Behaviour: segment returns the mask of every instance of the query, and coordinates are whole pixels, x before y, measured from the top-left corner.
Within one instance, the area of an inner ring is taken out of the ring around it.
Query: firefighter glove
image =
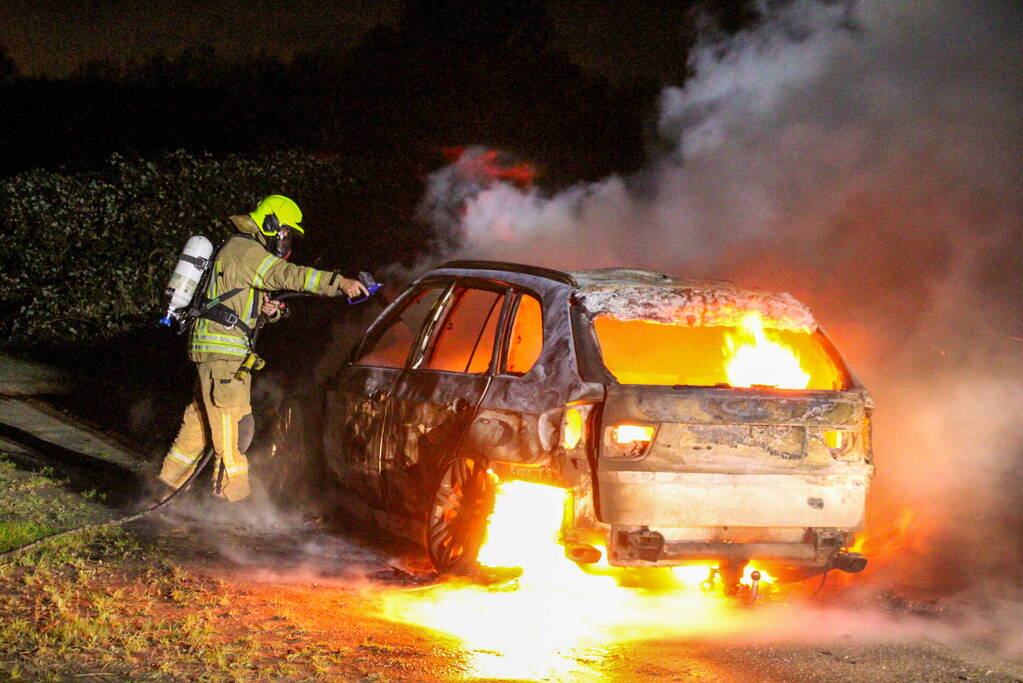
[[[350,298],[356,298],[368,296],[368,292],[365,286],[358,280],[346,278],[337,273],[333,273],[328,281],[324,291],[325,294],[332,296],[346,295]]]

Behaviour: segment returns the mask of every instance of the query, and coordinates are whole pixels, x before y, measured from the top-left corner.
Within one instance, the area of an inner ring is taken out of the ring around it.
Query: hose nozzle
[[[360,271],[357,278],[365,287],[368,293],[367,295],[356,299],[348,298],[348,303],[353,305],[364,302],[372,295],[380,289],[382,285],[376,281],[371,274],[365,271]]]

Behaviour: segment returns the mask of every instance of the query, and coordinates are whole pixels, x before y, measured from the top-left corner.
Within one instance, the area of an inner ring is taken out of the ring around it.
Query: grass
[[[351,680],[352,664],[336,648],[313,642],[284,616],[262,621],[237,605],[240,595],[225,583],[189,570],[162,541],[125,528],[115,527],[68,535],[0,563],[0,680],[68,680],[72,678],[119,680],[186,680],[219,681],[263,679]],[[47,533],[114,515],[98,502],[99,496],[74,494],[52,471],[25,472],[0,454],[0,551],[10,549]]]
[[[102,497],[93,490],[81,496],[67,489],[65,480],[60,479],[51,468],[45,468],[35,473],[21,470],[12,462],[0,453],[0,553],[25,544],[45,535],[80,525],[110,518],[113,514],[99,503]],[[90,540],[91,536],[79,537],[73,536],[55,540],[53,550],[57,553],[80,550],[82,543]]]

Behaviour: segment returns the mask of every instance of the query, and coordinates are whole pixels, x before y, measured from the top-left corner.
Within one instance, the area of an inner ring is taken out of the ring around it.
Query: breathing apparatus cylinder
[[[210,258],[213,252],[213,245],[206,237],[196,235],[188,239],[171,276],[164,294],[169,300],[167,312],[160,320],[160,324],[170,327],[175,320],[179,320],[194,297],[197,288],[210,264]]]

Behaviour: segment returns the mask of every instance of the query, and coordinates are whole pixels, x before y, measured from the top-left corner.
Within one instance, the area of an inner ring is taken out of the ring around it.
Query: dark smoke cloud
[[[881,582],[957,589],[1012,575],[1022,552],[1022,496],[1023,334],[1023,143],[1023,4],[1009,1],[871,1],[850,3],[794,2],[768,4],[758,27],[695,51],[687,84],[663,90],[658,128],[673,150],[633,177],[611,177],[549,196],[499,183],[470,198],[457,222],[458,256],[495,258],[565,268],[629,265],[699,276],[726,277],[745,285],[788,291],[809,304],[876,397],[875,448],[877,467],[870,524],[874,576]],[[433,179],[431,198],[451,189],[443,172]]]

